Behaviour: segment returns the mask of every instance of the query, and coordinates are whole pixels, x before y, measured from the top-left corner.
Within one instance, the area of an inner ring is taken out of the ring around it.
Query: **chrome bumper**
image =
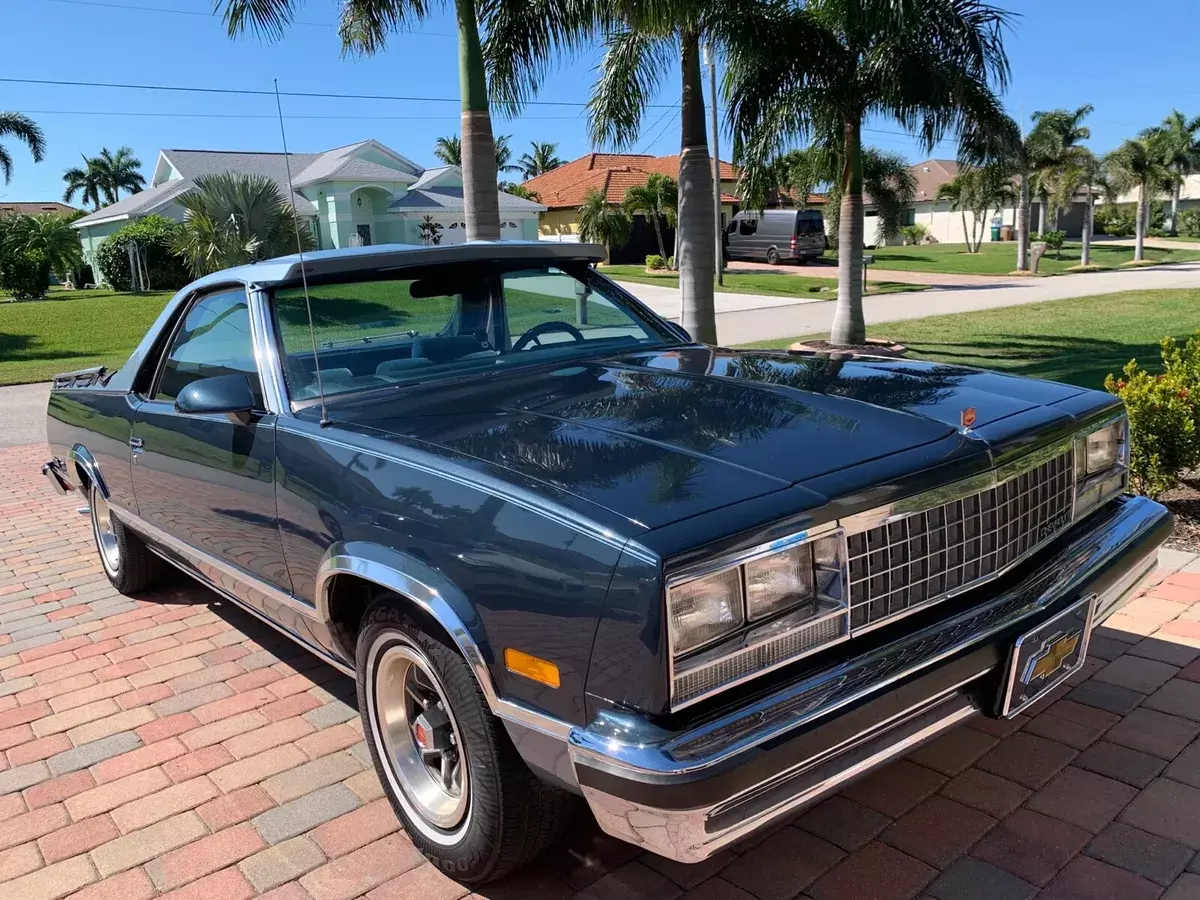
[[[1144,498],[1125,498],[1079,524],[1053,546],[1059,549],[1028,576],[988,600],[852,660],[812,676],[735,711],[711,719],[684,732],[663,731],[637,716],[613,711],[570,733],[569,750],[578,784],[604,832],[680,862],[700,862],[731,843],[801,809],[978,713],[994,714],[1002,668],[1014,637],[1089,592],[1098,594],[1094,623],[1099,624],[1132,597],[1155,568],[1158,546],[1169,536],[1174,519],[1162,506]]]
[[[67,477],[65,463],[56,458],[45,463],[41,469],[42,474],[48,479],[58,494],[65,495],[75,489]]]

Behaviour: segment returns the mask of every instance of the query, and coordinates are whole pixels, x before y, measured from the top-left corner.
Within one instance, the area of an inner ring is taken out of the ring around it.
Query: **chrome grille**
[[[887,522],[871,529],[848,536],[851,630],[865,628],[940,598],[987,577],[1010,564],[1071,523],[1073,495],[1073,452],[1067,452],[989,489]]]

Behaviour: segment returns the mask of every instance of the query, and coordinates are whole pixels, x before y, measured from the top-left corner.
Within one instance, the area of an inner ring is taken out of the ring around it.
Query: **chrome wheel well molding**
[[[400,551],[370,542],[348,541],[331,545],[317,571],[314,599],[318,618],[328,625],[332,623],[330,600],[334,580],[342,574],[386,588],[412,603],[441,626],[452,640],[473,674],[492,713],[500,718],[565,741],[573,725],[514,701],[505,699],[500,696],[483,652],[467,622],[481,630],[481,625],[466,595],[443,575],[422,561]]]
[[[82,443],[75,443],[68,453],[68,475],[73,466],[81,491],[86,482],[96,485],[103,499],[108,500],[110,496],[108,487],[100,471],[99,465],[92,455]]]

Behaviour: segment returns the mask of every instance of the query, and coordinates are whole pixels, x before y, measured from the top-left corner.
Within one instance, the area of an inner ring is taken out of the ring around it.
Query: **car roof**
[[[436,264],[481,261],[517,261],[521,260],[601,262],[605,257],[604,248],[594,244],[527,241],[475,241],[443,246],[428,246],[389,244],[307,252],[303,254],[304,273],[309,278],[348,275],[362,272],[415,267]],[[301,255],[294,254],[223,270],[204,277],[188,285],[181,293],[186,294],[211,286],[239,283],[261,287],[298,282],[301,278]]]

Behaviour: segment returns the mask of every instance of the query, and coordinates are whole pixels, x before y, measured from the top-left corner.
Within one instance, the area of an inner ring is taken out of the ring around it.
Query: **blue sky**
[[[395,35],[386,51],[372,59],[343,59],[338,52],[335,0],[309,0],[283,42],[268,45],[251,36],[231,42],[205,0],[4,0],[6,32],[0,78],[180,85],[269,90],[277,77],[282,90],[444,97],[452,103],[283,98],[290,149],[315,152],[372,136],[425,166],[436,164],[431,150],[437,136],[458,132],[456,49],[451,18],[445,13],[422,25],[419,33]],[[1092,103],[1093,148],[1102,153],[1177,107],[1190,115],[1200,111],[1200,97],[1188,35],[1194,35],[1196,0],[1147,0],[1142,8],[1117,0],[997,0],[1018,17],[1007,41],[1014,81],[1005,99],[1011,113]],[[9,141],[15,164],[12,183],[0,186],[0,200],[55,200],[62,195],[62,171],[103,147],[131,146],[150,173],[160,147],[274,151],[281,145],[273,98],[0,83],[0,108],[27,112],[44,128],[49,146],[46,161],[34,165],[24,148]],[[511,133],[518,156],[532,140],[557,141],[559,155],[568,160],[591,150],[581,106],[533,106],[516,121],[496,120],[496,133]],[[678,150],[678,76],[670,73],[658,108],[651,110],[636,151],[668,154]],[[599,49],[558,70],[545,87],[541,99],[582,104],[586,100],[600,55]],[[922,151],[892,123],[878,122],[866,136],[870,142],[918,161]],[[954,156],[954,145],[943,145],[935,155]]]

